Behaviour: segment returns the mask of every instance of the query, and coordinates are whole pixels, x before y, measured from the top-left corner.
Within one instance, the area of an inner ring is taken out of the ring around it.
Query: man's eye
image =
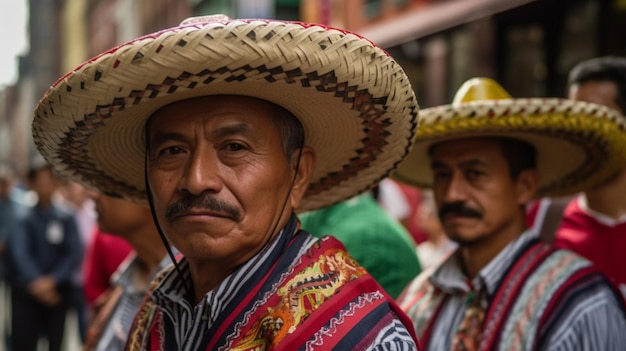
[[[466,172],[466,177],[467,175],[468,179],[475,179],[481,176],[482,174],[481,172],[473,170],[471,170]]]
[[[226,146],[227,150],[232,152],[236,151],[240,151],[245,149],[245,148],[242,144],[236,143],[231,143]]]
[[[163,149],[158,153],[161,155],[172,155],[179,154],[183,152],[183,149],[177,146],[171,146]]]

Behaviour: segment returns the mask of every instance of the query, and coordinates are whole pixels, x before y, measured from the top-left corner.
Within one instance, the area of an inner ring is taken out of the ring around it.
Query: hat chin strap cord
[[[186,280],[182,273],[179,263],[176,258],[170,244],[165,235],[157,219],[157,217],[150,185],[148,177],[148,161],[149,149],[147,139],[148,141],[148,132],[146,127],[146,138],[144,164],[144,178],[147,197],[151,214],[161,240],[164,245],[169,256],[180,279]],[[290,185],[289,190],[281,207],[279,214],[271,228],[271,233],[263,247],[267,246],[270,241],[274,238],[274,233],[277,228],[285,209],[297,177],[301,158],[304,146],[302,142],[299,148],[298,155],[295,168],[295,172]],[[192,302],[195,301],[195,297],[192,279],[188,282],[183,280],[183,285],[185,288],[188,300]]]
[[[180,278],[181,279],[185,280],[180,266],[162,229],[157,218],[152,194],[148,176],[148,157],[149,153],[148,138],[148,128],[146,128],[145,138],[146,142],[145,144],[144,171],[144,180],[148,202],[151,214],[160,238]],[[187,297],[189,301],[194,301],[193,286],[193,281],[188,282],[183,280],[183,285],[185,288]]]

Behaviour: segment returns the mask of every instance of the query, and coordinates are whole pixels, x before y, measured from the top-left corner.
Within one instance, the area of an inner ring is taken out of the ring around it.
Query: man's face
[[[434,177],[433,190],[441,221],[447,235],[462,246],[468,246],[489,241],[514,223],[517,216],[523,216],[519,206],[529,200],[521,190],[520,184],[511,178],[507,162],[503,155],[499,141],[486,138],[468,138],[444,142],[435,145],[430,152],[431,164]]]
[[[95,203],[98,216],[98,224],[101,231],[116,235],[128,239],[135,233],[140,234],[139,230],[145,226],[147,221],[152,221],[150,210],[147,206],[139,204],[133,203],[127,200],[112,197],[94,192],[89,192]]]
[[[614,109],[622,113],[625,113],[616,102],[619,90],[617,85],[615,82],[608,80],[591,80],[580,84],[573,84],[569,89],[568,98],[574,100],[590,102],[606,106]],[[615,178],[604,184],[597,186],[600,188],[613,187],[615,183],[619,179],[626,177],[626,167],[624,167]]]
[[[269,103],[256,99],[238,96],[214,96],[186,100],[166,106],[153,115],[148,125],[148,175],[158,221],[171,243],[190,260],[222,262],[233,265],[242,263],[254,255],[281,228],[278,223],[284,223],[304,194],[305,182],[296,181],[293,192],[289,193],[295,165],[290,165],[284,153],[278,129],[272,119],[273,108]],[[279,211],[287,200],[284,212]]]
[[[53,171],[49,168],[43,168],[38,170],[34,178],[31,183],[32,190],[36,192],[40,200],[46,201],[50,200],[52,196],[57,189],[58,185],[57,178]]]
[[[604,105],[624,113],[616,102],[618,91],[618,87],[613,81],[603,80],[596,81],[592,80],[579,84],[575,84],[570,87],[568,95],[568,98],[575,100],[590,102]]]

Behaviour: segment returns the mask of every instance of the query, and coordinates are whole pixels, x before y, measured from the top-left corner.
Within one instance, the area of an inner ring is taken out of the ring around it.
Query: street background
[[[37,153],[31,137],[30,124],[34,107],[47,89],[61,76],[89,58],[133,38],[175,25],[191,15],[226,14],[233,18],[273,18],[320,23],[353,31],[364,36],[385,49],[402,65],[410,78],[422,108],[448,103],[462,82],[472,77],[483,76],[494,78],[515,97],[563,97],[567,71],[579,61],[597,56],[626,54],[626,0],[311,0],[4,0],[0,20],[2,31],[0,65],[0,164],[9,165],[21,176]],[[68,317],[66,350],[79,350],[75,313]],[[9,309],[4,289],[0,290],[0,333],[5,332]],[[0,342],[0,351],[4,351],[4,345]]]

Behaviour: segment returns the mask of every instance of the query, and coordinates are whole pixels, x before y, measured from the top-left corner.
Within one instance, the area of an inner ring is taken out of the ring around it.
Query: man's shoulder
[[[526,255],[521,255],[512,263],[512,267],[522,267],[526,265],[531,267],[527,269],[528,276],[524,279],[536,282],[545,278],[545,284],[556,285],[566,283],[573,275],[580,275],[583,270],[589,273],[594,273],[599,272],[593,265],[591,261],[575,252],[566,248],[557,247],[543,242],[537,242],[533,245],[529,246],[526,250]],[[519,273],[512,268],[506,273],[513,278]],[[559,275],[560,279],[553,279],[555,275]],[[507,279],[505,279],[499,284],[505,284]],[[528,260],[534,258],[534,262]]]
[[[558,310],[558,306],[564,301],[568,299],[583,301],[594,298],[599,291],[609,292],[613,293],[617,291],[608,279],[595,267],[591,261],[568,249],[550,247],[551,253],[536,263],[534,268],[524,277],[524,281],[517,296],[519,306],[525,306],[525,299],[536,301],[543,300],[548,311],[553,307]],[[506,278],[499,285],[507,285],[514,281],[517,273],[510,271]]]
[[[438,267],[434,266],[423,271],[414,278],[405,288],[397,300],[402,309],[406,309],[411,304],[420,298],[420,296],[425,295],[429,291],[435,289],[435,286],[431,283],[431,278],[435,272]]]

